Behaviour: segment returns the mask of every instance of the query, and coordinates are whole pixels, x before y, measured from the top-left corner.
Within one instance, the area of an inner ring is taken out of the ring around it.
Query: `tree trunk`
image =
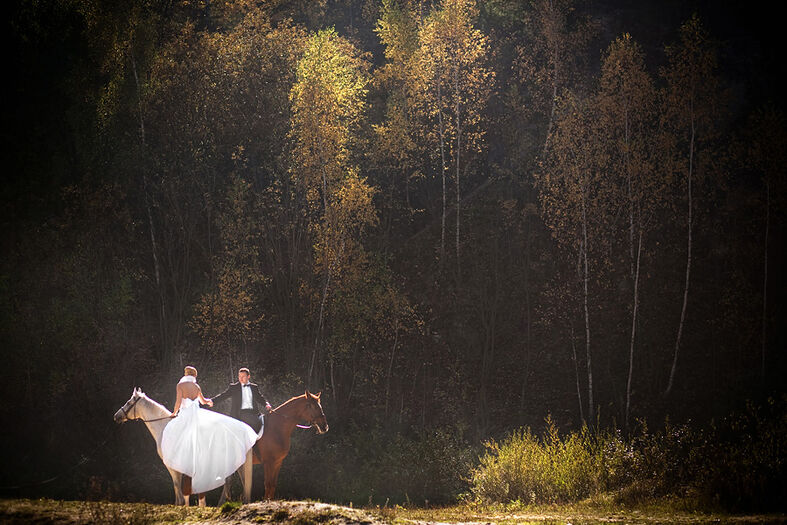
[[[317,328],[315,336],[315,340],[309,367],[307,385],[311,386],[311,382],[320,345],[321,339],[321,333],[323,325],[325,307],[326,303],[329,286],[333,271],[338,264],[343,252],[344,242],[342,239],[338,254],[328,267],[326,271],[326,274],[321,301]]]
[[[437,83],[439,135],[440,139],[441,171],[442,189],[442,205],[441,230],[440,268],[443,267],[445,259],[445,242],[446,220],[446,172],[444,128],[442,114],[442,97],[441,82],[442,82],[440,70],[438,68]]]
[[[570,338],[572,349],[573,361],[575,369],[576,387],[578,404],[581,420],[585,425],[587,422],[584,413],[581,394],[580,377],[576,347],[573,323],[569,320],[570,332]]]
[[[310,386],[317,357],[320,341],[321,332],[323,324],[324,314],[328,291],[331,278],[331,269],[329,265],[326,275],[323,288],[318,319],[318,323],[316,331],[314,344],[308,372],[308,378],[306,384]]]
[[[629,203],[629,244],[630,266],[630,275],[633,280],[635,271],[634,267],[635,263],[634,250],[634,206],[632,194],[632,177],[630,164],[629,125],[628,105],[626,101],[626,106],[624,122],[625,140],[625,146],[624,161],[626,166],[627,180],[627,195]]]
[[[336,384],[334,370],[334,361],[331,357],[329,367],[330,375],[331,387],[335,409],[337,413],[339,412],[340,409],[339,404],[340,404],[339,399],[338,389]],[[338,414],[337,415],[338,420]]]
[[[635,340],[637,321],[639,302],[639,298],[638,289],[640,273],[640,265],[642,246],[642,240],[643,232],[640,228],[637,249],[636,264],[634,282],[634,290],[633,309],[631,331],[629,357],[629,364],[626,394],[625,423],[625,427],[628,431],[629,425],[631,391],[633,372],[633,367]]]
[[[667,387],[664,393],[664,397],[669,396],[673,387],[683,329],[684,325],[687,307],[692,257],[692,245],[693,211],[692,188],[695,130],[693,114],[693,109],[692,107],[691,130],[690,141],[689,164],[687,187],[688,211],[687,255],[687,261],[685,275],[685,281],[681,314],[675,346],[674,355]]]
[[[142,178],[145,207],[149,225],[151,248],[154,266],[154,276],[159,299],[159,316],[161,347],[159,353],[160,361],[164,369],[168,369],[170,357],[169,336],[166,295],[162,286],[160,262],[158,255],[159,251],[153,217],[148,179],[145,170],[146,163],[142,161]],[[138,111],[140,138],[143,152],[146,148],[146,137],[142,107],[141,92],[135,56],[131,48],[133,40],[129,48],[129,52],[138,100]]]
[[[461,133],[460,110],[459,84],[458,79],[458,67],[454,67],[454,85],[455,107],[455,120],[457,137],[456,166],[456,230],[455,234],[457,274],[457,284],[461,281],[460,244],[460,168],[461,146]]]
[[[427,363],[424,363],[424,368],[422,396],[422,430],[424,430],[426,426],[427,400],[428,402],[428,367]]]
[[[557,100],[556,102],[558,88],[557,83],[556,65],[555,65],[555,73],[554,71],[555,78],[553,78],[553,85],[551,107],[547,130],[544,142],[542,156],[546,157],[546,154],[553,126],[554,118],[556,110]],[[553,62],[556,64],[557,58],[553,55]]]
[[[478,286],[478,292],[476,301],[479,321],[482,328],[483,340],[481,347],[481,365],[479,373],[477,374],[479,382],[478,391],[478,414],[476,418],[478,437],[485,437],[490,425],[489,392],[490,379],[494,384],[495,379],[493,375],[496,340],[496,319],[499,300],[499,245],[495,238],[491,264],[493,273],[491,282],[484,276]]]
[[[591,347],[588,301],[588,282],[589,278],[588,271],[588,243],[587,222],[586,197],[583,193],[582,200],[582,219],[583,241],[582,245],[583,267],[583,294],[584,316],[586,339],[586,351],[588,384],[588,418],[592,419],[595,410],[593,396],[593,381],[592,370]]]
[[[764,246],[763,267],[764,271],[763,278],[763,293],[762,316],[761,339],[761,377],[764,379],[766,375],[766,361],[767,339],[767,295],[768,273],[768,245],[770,214],[770,186],[767,177],[765,182],[766,188],[766,218],[765,225]]]
[[[315,336],[315,341],[310,362],[308,375],[307,386],[311,386],[311,382],[318,355],[324,318],[324,314],[329,286],[332,276],[332,271],[338,263],[343,251],[344,241],[340,239],[340,246],[339,251],[336,256],[327,267],[320,306],[317,329]],[[319,145],[321,168],[322,189],[324,209],[324,218],[330,223],[334,220],[332,209],[328,203],[328,185],[326,167],[327,161],[323,152],[322,141],[320,141]]]
[[[398,342],[399,326],[398,319],[395,323],[395,337],[391,353],[391,357],[389,363],[386,380],[385,414],[387,421],[388,417],[389,401],[392,370],[397,346]]]
[[[525,274],[525,290],[526,324],[525,351],[525,367],[522,378],[520,402],[520,413],[523,409],[527,383],[530,369],[531,343],[531,301],[529,268],[531,251],[530,242],[530,216],[526,213],[525,220],[525,266],[524,270]]]
[[[328,201],[328,186],[326,168],[327,161],[323,153],[322,141],[319,142],[320,157],[321,169],[322,189],[324,209],[324,213],[327,217],[329,212]]]

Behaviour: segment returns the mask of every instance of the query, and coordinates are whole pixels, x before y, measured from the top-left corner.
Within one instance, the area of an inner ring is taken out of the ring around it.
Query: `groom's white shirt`
[[[251,386],[245,386],[241,383],[242,398],[241,409],[253,409],[253,398],[251,388]]]

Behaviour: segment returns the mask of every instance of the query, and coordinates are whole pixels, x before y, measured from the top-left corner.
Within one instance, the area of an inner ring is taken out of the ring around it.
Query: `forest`
[[[713,484],[731,478],[726,467],[747,473],[733,507],[781,509],[787,499],[787,417],[784,250],[786,141],[779,25],[771,14],[739,2],[579,0],[13,0],[4,17],[8,66],[3,131],[7,152],[0,201],[2,256],[0,260],[0,450],[0,497],[99,498],[169,502],[172,487],[143,424],[116,425],[111,418],[136,386],[171,409],[184,365],[194,365],[206,396],[223,391],[244,365],[274,406],[306,391],[319,392],[331,430],[324,437],[300,431],[281,473],[280,495],[346,503],[451,502],[467,493],[497,501],[513,498],[471,479],[490,461],[485,452],[513,440],[602,435],[612,443],[656,443],[705,443],[708,499],[735,498]],[[678,493],[688,474],[662,480],[661,494]]]

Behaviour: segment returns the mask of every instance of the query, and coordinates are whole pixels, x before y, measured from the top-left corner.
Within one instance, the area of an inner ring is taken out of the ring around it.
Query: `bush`
[[[732,415],[711,428],[711,436],[701,457],[706,460],[696,471],[696,490],[700,498],[709,505],[721,505],[731,511],[783,511],[787,509],[787,396],[783,396],[781,400],[769,399],[765,406],[759,407],[749,404],[744,413]]]
[[[546,433],[540,441],[529,428],[516,431],[501,443],[490,441],[486,443],[487,453],[480,459],[480,464],[472,473],[472,493],[477,499],[487,502],[561,503],[580,500],[598,492],[602,482],[603,444],[594,440],[586,427],[579,432],[561,438],[553,422],[548,420]]]
[[[619,449],[606,453],[605,464],[609,463],[617,466],[619,474],[608,478],[605,490],[615,492],[615,502],[632,505],[667,497],[687,498],[692,495],[694,474],[701,463],[706,438],[703,432],[692,429],[689,425],[674,426],[667,421],[663,430],[652,434],[643,420],[639,427]]]
[[[472,471],[471,491],[476,500],[484,502],[563,503],[572,502],[603,493],[612,493],[617,504],[637,504],[661,499],[676,498],[703,509],[720,508],[731,511],[784,511],[787,495],[787,397],[778,402],[770,399],[765,407],[756,408],[751,404],[744,413],[732,416],[706,429],[697,429],[688,424],[676,426],[667,421],[662,431],[650,432],[644,421],[627,441],[617,432],[599,432],[593,435],[585,428],[560,437],[554,424],[548,419],[545,433],[539,440],[529,428],[516,431],[502,442],[490,441],[478,467]]]

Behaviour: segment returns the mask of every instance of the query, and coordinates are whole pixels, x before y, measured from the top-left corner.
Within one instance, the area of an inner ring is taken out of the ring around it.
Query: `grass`
[[[0,523],[20,524],[25,523],[79,524],[90,523],[137,525],[180,523],[186,521],[209,521],[219,517],[219,509],[211,507],[204,508],[167,505],[157,505],[145,503],[123,503],[100,501],[63,501],[44,499],[33,500],[29,499],[19,499],[15,500],[0,500]]]
[[[0,523],[12,525],[34,523],[65,525],[79,525],[91,523],[146,525],[199,522],[204,525],[226,523],[240,524],[337,525],[359,524],[378,525],[402,525],[446,523],[486,523],[498,525],[516,524],[563,525],[596,525],[614,523],[650,525],[657,523],[738,525],[787,524],[787,517],[783,514],[759,515],[733,515],[717,512],[699,512],[687,510],[691,505],[679,500],[666,500],[645,505],[622,507],[610,495],[586,500],[578,503],[541,505],[517,503],[486,505],[465,503],[451,506],[430,508],[393,506],[356,509],[313,502],[287,502],[281,501],[243,505],[233,504],[230,512],[214,507],[205,508],[131,503],[41,500],[0,500]]]
[[[492,505],[466,504],[432,508],[406,508],[398,506],[393,507],[369,509],[371,513],[395,525],[402,525],[414,523],[445,523],[536,524],[596,524],[615,523],[638,524],[670,523],[691,525],[708,524],[787,524],[787,516],[780,514],[746,516],[683,510],[683,503],[674,501],[667,501],[627,508],[614,505],[612,497],[603,499],[587,500],[579,503],[539,505],[517,503]]]
[[[225,515],[234,513],[242,506],[242,502],[230,501],[226,501],[220,508],[220,512]]]

